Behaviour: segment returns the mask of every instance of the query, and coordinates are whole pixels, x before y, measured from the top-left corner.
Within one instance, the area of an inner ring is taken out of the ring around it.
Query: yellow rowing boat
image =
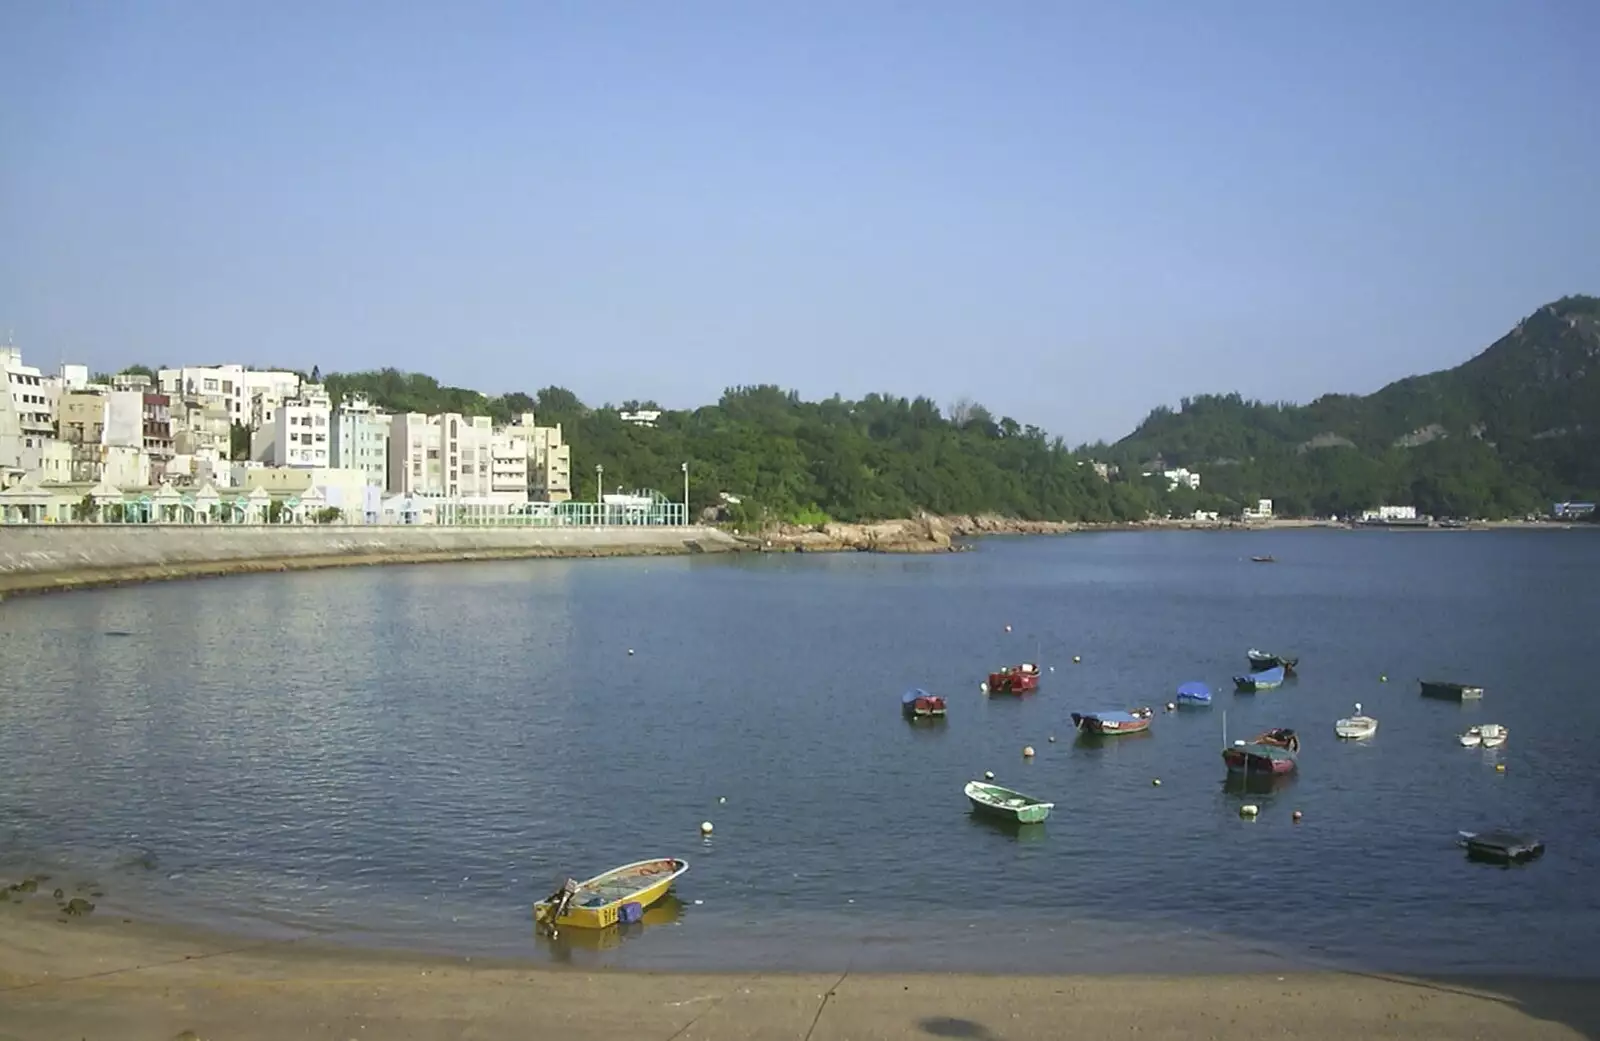
[[[637,862],[612,869],[581,883],[569,881],[552,896],[533,905],[535,922],[546,926],[600,929],[614,925],[620,920],[637,920],[644,910],[665,897],[674,881],[689,869],[686,860],[662,858]]]

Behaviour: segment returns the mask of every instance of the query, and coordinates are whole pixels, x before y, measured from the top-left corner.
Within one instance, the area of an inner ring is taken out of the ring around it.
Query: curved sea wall
[[[378,564],[532,558],[655,555],[737,551],[749,548],[718,529],[706,527],[573,527],[545,528],[406,526],[297,526],[21,525],[0,527],[0,594],[43,591],[201,576]]]

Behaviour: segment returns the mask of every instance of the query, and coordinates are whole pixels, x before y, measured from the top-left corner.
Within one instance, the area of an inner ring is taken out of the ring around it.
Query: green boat
[[[1049,816],[1054,804],[1033,798],[1012,790],[992,784],[978,781],[971,781],[965,787],[965,792],[976,811],[1019,823],[1039,823],[1045,821]]]

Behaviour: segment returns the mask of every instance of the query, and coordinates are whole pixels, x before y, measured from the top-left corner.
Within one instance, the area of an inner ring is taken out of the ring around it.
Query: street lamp
[[[689,522],[690,515],[689,510],[689,464],[685,460],[681,465],[683,477],[683,502],[684,506],[683,523],[687,526]]]
[[[595,468],[596,472],[596,483],[597,505],[603,505],[604,500],[603,489],[603,465],[597,464]]]

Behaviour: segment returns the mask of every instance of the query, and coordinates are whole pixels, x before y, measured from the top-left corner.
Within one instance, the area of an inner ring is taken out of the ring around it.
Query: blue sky
[[[884,391],[950,401],[963,395],[1077,441],[1122,436],[1154,405],[1208,390],[1301,401],[1328,390],[1367,392],[1394,378],[1463,362],[1539,305],[1569,292],[1600,292],[1600,3],[1528,0],[965,2],[353,2],[241,4],[0,0],[0,322],[35,365],[242,362],[335,370],[394,365],[491,392],[563,384],[593,403],[652,397],[673,408],[711,402],[727,385],[772,381],[814,397]]]

